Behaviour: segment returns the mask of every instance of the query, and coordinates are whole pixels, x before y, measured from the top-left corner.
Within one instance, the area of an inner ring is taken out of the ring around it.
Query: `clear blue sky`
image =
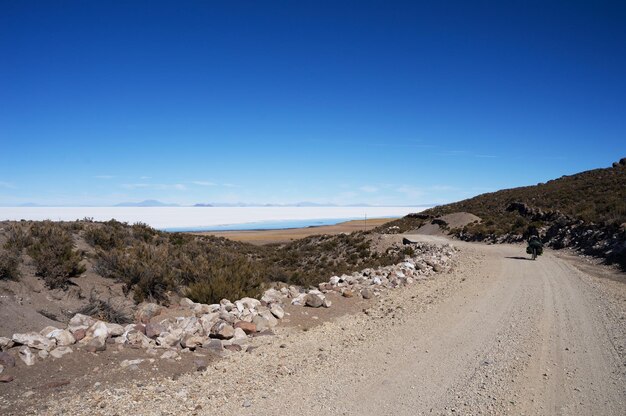
[[[391,1],[78,1],[0,1],[0,206],[25,203],[102,205],[147,199],[186,204],[211,201],[287,203],[301,201],[385,204],[426,204],[457,200],[492,190],[529,184],[606,165],[626,155],[626,2],[590,1],[395,2]]]

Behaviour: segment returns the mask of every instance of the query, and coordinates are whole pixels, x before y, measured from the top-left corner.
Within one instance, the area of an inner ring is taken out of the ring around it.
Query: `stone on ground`
[[[36,361],[36,359],[34,355],[28,346],[22,346],[18,351],[19,358],[27,365],[30,366],[34,365]]]

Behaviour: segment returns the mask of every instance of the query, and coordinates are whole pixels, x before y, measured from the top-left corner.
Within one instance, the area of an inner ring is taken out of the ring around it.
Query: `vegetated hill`
[[[412,253],[410,247],[391,247],[384,251],[377,251],[371,243],[370,235],[362,232],[348,235],[314,236],[287,244],[258,246],[217,237],[161,232],[142,224],[130,225],[116,221],[98,222],[84,220],[74,222],[28,221],[0,223],[0,281],[18,281],[25,276],[41,279],[50,290],[62,291],[76,286],[78,279],[88,276],[98,279],[109,279],[123,284],[124,293],[138,302],[146,300],[167,303],[171,292],[204,303],[218,303],[222,298],[233,299],[258,295],[267,287],[278,282],[305,286],[316,285],[334,274],[349,273],[365,268],[396,264]],[[109,307],[100,299],[94,299],[95,306]]]
[[[603,257],[609,262],[617,262],[626,268],[626,157],[609,168],[597,169],[563,177],[533,186],[521,187],[483,194],[463,201],[435,207],[418,214],[413,214],[395,222],[385,224],[379,231],[406,232],[444,215],[457,212],[467,212],[480,217],[482,221],[469,224],[461,228],[449,229],[450,233],[465,240],[501,242],[520,241],[537,232],[547,244],[555,248],[574,247],[586,253]]]

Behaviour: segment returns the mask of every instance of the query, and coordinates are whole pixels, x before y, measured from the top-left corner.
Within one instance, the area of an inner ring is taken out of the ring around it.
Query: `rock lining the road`
[[[375,268],[369,268],[349,275],[333,276],[326,282],[320,283],[317,288],[286,286],[266,290],[260,299],[246,297],[234,302],[224,299],[218,304],[202,304],[183,297],[179,302],[179,309],[187,312],[187,316],[179,316],[158,320],[159,315],[166,310],[162,306],[151,303],[140,304],[136,314],[137,323],[124,326],[118,324],[105,322],[83,314],[73,315],[66,328],[46,327],[39,332],[17,333],[10,338],[0,337],[0,347],[5,361],[17,358],[27,365],[34,365],[40,360],[59,359],[78,348],[95,353],[111,348],[142,348],[151,356],[157,354],[163,359],[179,359],[181,353],[188,353],[200,348],[206,348],[212,351],[248,351],[250,338],[258,334],[270,333],[286,315],[283,307],[286,303],[314,308],[322,307],[329,308],[333,304],[325,295],[335,293],[348,297],[359,296],[364,299],[370,299],[380,295],[381,291],[403,287],[450,269],[456,250],[452,245],[433,245],[422,243],[413,243],[414,255],[395,265]]]

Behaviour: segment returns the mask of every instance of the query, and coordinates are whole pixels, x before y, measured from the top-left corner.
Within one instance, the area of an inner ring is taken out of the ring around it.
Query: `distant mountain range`
[[[290,204],[273,204],[265,203],[267,204],[257,203],[245,203],[241,202],[235,203],[222,203],[218,202],[210,203],[198,203],[192,206],[197,207],[337,207],[341,206],[352,207],[367,207],[372,205],[366,204],[361,204],[341,205],[326,203],[318,203],[303,201],[305,202],[301,202]]]
[[[197,203],[191,206],[196,207],[373,207],[378,205],[374,205],[363,203],[359,203],[343,205],[328,203],[319,203],[306,201],[288,204],[252,203],[239,202],[233,203],[223,202]],[[157,200],[145,200],[138,202],[124,202],[113,205],[115,207],[174,207],[187,206],[174,203],[167,203]],[[18,205],[21,207],[49,207],[53,205],[43,205],[37,203],[29,202]],[[435,204],[426,204],[424,205],[406,205],[414,207],[431,207]],[[55,205],[53,206],[91,206],[93,205]]]
[[[166,203],[156,200],[146,200],[139,202],[125,202],[114,205],[117,207],[174,207],[181,206],[178,204],[170,204]]]

